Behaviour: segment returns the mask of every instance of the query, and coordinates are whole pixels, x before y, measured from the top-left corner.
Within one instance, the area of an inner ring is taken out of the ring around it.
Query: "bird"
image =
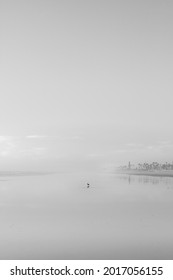
[[[90,186],[89,182],[88,184],[87,182],[87,188],[91,187]]]

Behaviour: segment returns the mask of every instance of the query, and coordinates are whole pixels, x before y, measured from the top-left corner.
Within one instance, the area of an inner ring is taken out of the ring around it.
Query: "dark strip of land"
[[[126,170],[117,170],[116,172],[119,174],[136,175],[150,176],[167,177],[173,177],[173,170],[151,170],[153,171],[147,170],[138,170],[134,169],[133,171],[133,169],[129,170],[128,169]]]

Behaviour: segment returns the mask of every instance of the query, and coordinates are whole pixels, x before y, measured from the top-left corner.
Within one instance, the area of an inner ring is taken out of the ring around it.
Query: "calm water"
[[[1,177],[0,183],[0,259],[173,259],[173,178],[166,178],[138,176],[133,176],[106,174],[50,174],[52,175]],[[91,186],[88,190],[86,184],[89,180]]]

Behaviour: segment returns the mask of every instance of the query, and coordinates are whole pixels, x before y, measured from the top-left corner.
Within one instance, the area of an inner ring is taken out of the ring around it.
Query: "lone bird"
[[[90,186],[89,182],[88,184],[87,182],[87,188],[91,187]]]

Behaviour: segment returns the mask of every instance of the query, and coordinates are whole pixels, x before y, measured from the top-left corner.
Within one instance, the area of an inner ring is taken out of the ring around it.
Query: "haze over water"
[[[117,175],[105,173],[62,173],[36,176],[25,176],[3,177],[0,182],[0,219],[1,223],[0,254],[0,259],[173,259],[173,225],[172,221],[173,205],[173,178],[169,178]],[[90,188],[85,187],[88,181],[90,184]]]
[[[172,31],[173,21],[173,1],[165,0],[85,0],[32,0],[28,1],[18,0],[1,0],[0,15],[0,93],[1,97],[0,110],[0,258],[16,259],[69,258],[127,258],[173,258],[173,242],[171,238],[173,234],[172,215],[173,206],[172,179],[155,179],[140,177],[121,177],[105,172],[112,170],[121,165],[155,162],[173,162],[173,132],[171,124],[173,117],[173,85],[172,81],[173,65],[173,35]],[[24,176],[19,176],[19,170],[26,172]],[[86,188],[87,181],[91,184],[91,188]],[[38,172],[37,176],[32,176],[32,172]],[[45,175],[39,176],[39,172],[45,172]],[[55,174],[48,174],[48,172],[60,172]],[[17,171],[18,176],[12,176]]]

